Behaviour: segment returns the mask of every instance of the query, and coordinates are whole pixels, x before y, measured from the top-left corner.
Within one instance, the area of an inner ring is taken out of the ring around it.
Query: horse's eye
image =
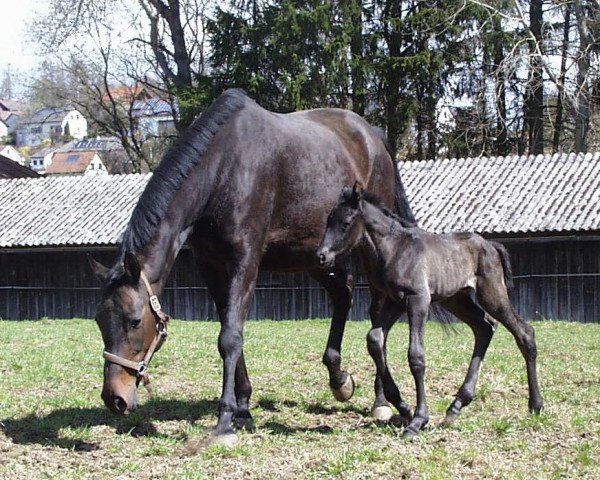
[[[130,322],[130,324],[132,328],[136,328],[140,327],[141,323],[141,318],[135,318],[137,319],[132,319]]]

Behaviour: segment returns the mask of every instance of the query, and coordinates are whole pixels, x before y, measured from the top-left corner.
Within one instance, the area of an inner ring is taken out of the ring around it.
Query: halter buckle
[[[161,310],[161,305],[159,300],[157,296],[155,295],[150,295],[149,299],[152,310],[156,313],[160,312]]]

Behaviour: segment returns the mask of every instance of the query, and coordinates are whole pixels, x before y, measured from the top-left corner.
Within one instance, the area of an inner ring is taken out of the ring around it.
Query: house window
[[[68,164],[69,163],[76,163],[79,159],[79,155],[69,155],[66,160]]]

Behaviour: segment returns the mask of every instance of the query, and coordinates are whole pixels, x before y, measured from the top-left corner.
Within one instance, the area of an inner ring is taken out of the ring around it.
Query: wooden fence
[[[600,322],[600,241],[595,238],[553,238],[510,240],[505,243],[511,254],[515,279],[515,288],[512,295],[517,311],[526,319],[555,319],[594,322]],[[8,319],[71,318],[76,317],[93,318],[99,297],[99,286],[89,267],[85,251],[62,249],[41,251],[0,251],[0,318]],[[304,273],[289,274],[260,272],[254,300],[248,317],[252,319],[287,319],[328,318],[332,314],[328,296],[318,283]],[[193,264],[190,251],[182,250],[161,298],[165,310],[176,319],[215,320],[216,316],[214,305],[199,273],[188,265]],[[354,305],[351,311],[351,319],[367,319],[370,295],[364,278],[357,274]],[[93,251],[94,258],[106,264],[111,264],[115,256],[114,250]]]

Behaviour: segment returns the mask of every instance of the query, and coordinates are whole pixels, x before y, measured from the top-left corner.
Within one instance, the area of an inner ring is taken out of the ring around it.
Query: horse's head
[[[353,188],[346,186],[343,189],[338,203],[328,216],[327,221],[326,230],[317,253],[320,265],[326,267],[331,267],[334,263],[336,257],[349,251],[355,247],[361,240],[364,230],[364,223],[360,214],[360,203],[364,192],[364,188],[361,182],[356,181]]]
[[[118,414],[128,414],[137,408],[137,397],[136,388],[141,380],[148,381],[146,369],[151,356],[159,348],[166,335],[165,324],[168,318],[153,301],[154,296],[134,254],[127,254],[122,262],[109,269],[90,258],[90,262],[95,273],[103,281],[103,296],[97,310],[95,319],[100,329],[104,343],[104,378],[101,396],[108,408]]]

